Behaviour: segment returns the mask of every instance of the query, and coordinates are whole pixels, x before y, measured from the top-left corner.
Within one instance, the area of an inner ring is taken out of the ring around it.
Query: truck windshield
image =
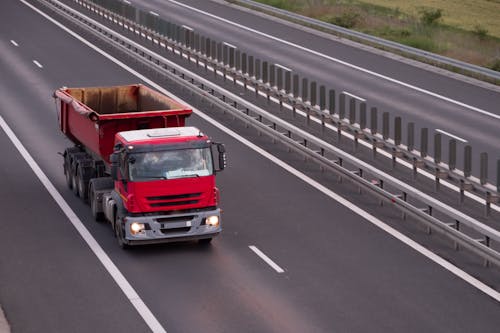
[[[155,179],[167,179],[184,178],[206,176],[213,174],[213,167],[210,148],[199,148],[197,149],[190,149],[174,150],[139,153],[134,154],[129,157],[129,176],[131,181],[145,181]]]

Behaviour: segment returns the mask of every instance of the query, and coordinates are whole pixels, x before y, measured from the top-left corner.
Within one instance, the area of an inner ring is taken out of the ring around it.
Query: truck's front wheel
[[[118,243],[119,247],[123,249],[127,249],[129,246],[125,238],[124,233],[125,233],[123,224],[122,224],[120,219],[119,217],[115,217],[115,221],[114,223],[115,229],[115,233]]]

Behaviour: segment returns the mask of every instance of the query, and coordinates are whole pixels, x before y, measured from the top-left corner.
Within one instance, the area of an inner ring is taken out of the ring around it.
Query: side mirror
[[[218,145],[217,143],[217,149],[219,154],[218,158],[219,162],[219,170],[224,170],[227,165],[226,151],[224,145],[219,143]]]
[[[117,153],[112,153],[110,156],[110,163],[111,161],[110,170],[110,174],[112,179],[116,181],[117,180],[118,180],[119,156],[119,154]]]

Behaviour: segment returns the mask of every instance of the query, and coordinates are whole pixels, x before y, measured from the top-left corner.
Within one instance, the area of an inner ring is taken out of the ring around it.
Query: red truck
[[[121,247],[134,245],[186,240],[197,240],[202,243],[208,243],[221,232],[221,211],[218,207],[219,191],[215,183],[215,174],[225,168],[226,161],[224,145],[212,141],[196,127],[185,127],[185,120],[193,112],[189,108],[143,85],[126,85],[109,87],[63,88],[56,90],[53,95],[56,101],[60,130],[75,144],[64,151],[64,171],[69,188],[82,199],[89,202],[95,220],[106,220],[110,222]],[[213,158],[215,151],[218,158]]]

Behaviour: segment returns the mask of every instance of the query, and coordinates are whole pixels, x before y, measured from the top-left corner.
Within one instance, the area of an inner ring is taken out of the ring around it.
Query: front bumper
[[[222,230],[220,208],[214,210],[183,214],[167,215],[149,216],[133,217],[125,216],[125,239],[129,245],[151,244],[203,239],[212,238],[218,235]],[[145,224],[146,229],[136,234],[131,234],[130,225],[135,222]],[[216,227],[205,224],[206,218],[210,216],[219,216],[219,223]]]

